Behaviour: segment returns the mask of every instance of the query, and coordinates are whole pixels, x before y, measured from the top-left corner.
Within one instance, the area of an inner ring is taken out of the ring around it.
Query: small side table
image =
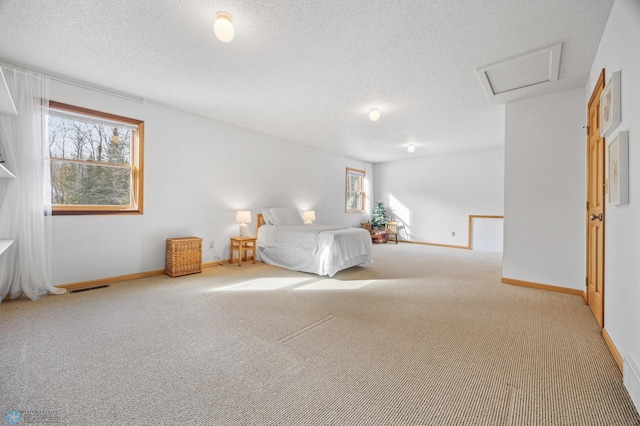
[[[233,264],[234,256],[233,258],[234,251],[238,250],[238,267],[240,267],[243,260],[247,261],[247,251],[252,251],[251,258],[254,264],[256,263],[256,247],[257,237],[230,237],[230,258],[229,262]]]

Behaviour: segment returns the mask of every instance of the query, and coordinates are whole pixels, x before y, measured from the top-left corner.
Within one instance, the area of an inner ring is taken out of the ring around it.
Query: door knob
[[[596,218],[600,221],[602,221],[603,217],[602,213],[600,213],[597,217],[595,214],[591,214],[590,216],[590,220],[595,220]]]

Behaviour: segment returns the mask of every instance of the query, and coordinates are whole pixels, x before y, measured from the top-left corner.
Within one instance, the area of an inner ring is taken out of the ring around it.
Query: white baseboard
[[[630,355],[623,358],[623,383],[629,394],[637,410],[640,412],[640,369],[636,361]]]

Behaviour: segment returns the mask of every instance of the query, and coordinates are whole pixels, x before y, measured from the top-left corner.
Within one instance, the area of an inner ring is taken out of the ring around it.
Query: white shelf
[[[1,69],[0,70],[0,113],[4,113],[16,116],[18,115],[8,87],[5,79]]]
[[[1,254],[6,250],[13,244],[14,240],[0,240],[0,254]]]
[[[15,175],[14,175],[5,167],[1,164],[0,165],[0,178],[7,178],[11,179],[15,178]]]

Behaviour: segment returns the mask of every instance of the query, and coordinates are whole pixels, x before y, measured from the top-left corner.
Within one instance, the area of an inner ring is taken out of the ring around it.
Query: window
[[[345,209],[346,213],[360,213],[364,212],[365,200],[364,183],[365,171],[349,168],[348,168],[346,170],[345,205],[346,205]]]
[[[143,199],[143,133],[144,125],[142,121],[50,101],[49,106],[48,122],[52,209],[54,214],[97,214],[120,213],[142,213]]]

